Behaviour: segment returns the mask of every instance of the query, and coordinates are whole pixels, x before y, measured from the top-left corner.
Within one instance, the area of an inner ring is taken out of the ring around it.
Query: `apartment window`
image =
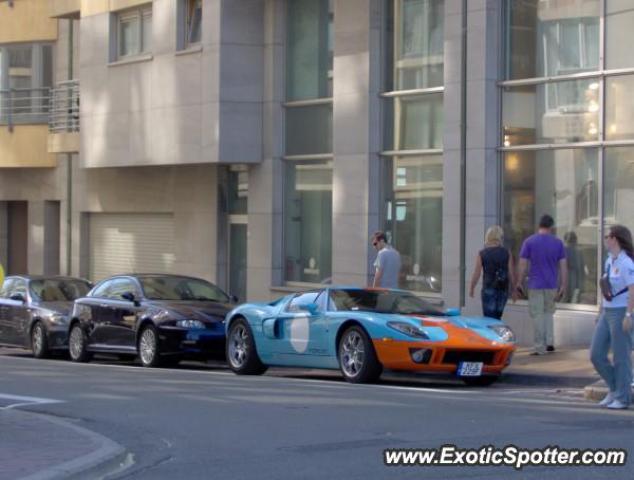
[[[444,0],[388,0],[386,4],[386,67],[384,100],[384,126],[383,157],[385,172],[383,224],[390,241],[401,254],[402,264],[399,280],[400,288],[432,294],[440,294],[442,278],[443,143],[444,27]]]
[[[634,13],[629,0],[586,0],[573,2],[529,0],[505,0],[505,77],[500,83],[502,99],[502,126],[500,138],[503,168],[503,197],[502,214],[508,245],[517,253],[523,240],[532,233],[540,216],[548,212],[556,219],[557,235],[565,242],[569,260],[569,283],[565,304],[594,305],[599,299],[596,287],[604,255],[601,234],[606,227],[618,221],[632,227],[629,216],[630,198],[634,198],[634,184],[628,184],[634,172],[630,171],[631,145],[634,140],[634,105],[630,93],[634,85],[634,52],[628,47]]]
[[[329,281],[331,276],[332,242],[332,122],[333,6],[331,0],[287,0],[287,29],[285,135],[284,277],[286,282],[319,283]]]
[[[53,54],[52,46],[48,44],[15,44],[11,45],[0,45],[0,123],[46,123],[49,104],[50,89],[53,81]]]
[[[202,22],[202,0],[178,0],[178,13],[177,15],[179,24],[178,31],[178,39],[177,43],[179,51],[185,49],[201,42]]]
[[[120,12],[116,14],[117,34],[117,54],[119,58],[134,56],[150,52],[152,45],[152,4]]]

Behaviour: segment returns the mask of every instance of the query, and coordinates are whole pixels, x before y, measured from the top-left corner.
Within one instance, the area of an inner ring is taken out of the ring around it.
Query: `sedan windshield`
[[[196,301],[210,301],[226,303],[229,302],[229,297],[220,289],[211,283],[201,280],[182,277],[163,276],[153,276],[151,277],[140,277],[140,281],[146,298],[151,300]]]
[[[86,295],[90,289],[90,284],[86,281],[66,279],[42,279],[31,281],[29,286],[31,294],[34,300],[43,302],[56,301],[72,301]]]
[[[331,291],[331,299],[337,311],[365,311],[381,313],[399,314],[410,315],[414,314],[436,316],[441,316],[445,315],[443,310],[410,293],[390,291],[350,289],[335,289]]]

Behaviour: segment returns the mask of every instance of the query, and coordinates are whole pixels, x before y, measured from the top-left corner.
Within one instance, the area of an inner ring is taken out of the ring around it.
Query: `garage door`
[[[116,274],[127,273],[169,273],[173,271],[175,257],[174,252],[174,220],[172,214],[120,214],[101,213],[90,215],[89,226],[89,237],[90,241],[89,254],[89,277],[94,281]]]

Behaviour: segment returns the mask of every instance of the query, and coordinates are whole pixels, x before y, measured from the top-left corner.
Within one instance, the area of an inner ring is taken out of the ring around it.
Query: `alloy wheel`
[[[341,366],[347,376],[353,377],[357,376],[363,367],[365,360],[365,356],[364,341],[359,332],[353,330],[348,332],[342,342],[340,357],[341,359]]]
[[[144,365],[149,365],[153,362],[156,355],[156,336],[154,330],[150,328],[146,328],[143,332],[141,336],[139,347],[141,359]]]
[[[239,325],[233,329],[229,341],[229,360],[234,368],[241,368],[246,363],[248,354],[248,334],[244,325]]]
[[[44,334],[42,326],[38,322],[33,329],[32,338],[32,348],[35,356],[40,356],[42,352],[44,340]]]
[[[71,331],[69,341],[69,348],[70,354],[73,359],[78,359],[81,357],[84,347],[84,340],[83,333],[80,327],[74,327]]]

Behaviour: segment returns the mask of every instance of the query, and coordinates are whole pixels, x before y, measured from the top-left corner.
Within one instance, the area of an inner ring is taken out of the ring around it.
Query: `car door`
[[[6,314],[7,318],[6,327],[6,336],[10,344],[24,346],[27,338],[29,325],[27,281],[22,278],[15,278],[8,292],[8,297],[5,304],[7,310]],[[22,300],[14,299],[21,295]]]
[[[270,340],[271,351],[275,353],[278,361],[282,364],[305,366],[319,366],[319,362],[315,358],[327,355],[328,333],[326,312],[319,299],[324,297],[320,291],[312,291],[295,295],[275,318],[275,339]],[[317,304],[317,309],[311,312],[301,307],[310,304]]]
[[[136,280],[130,277],[122,277],[115,280],[108,293],[108,300],[109,310],[108,315],[110,319],[108,325],[104,327],[105,344],[117,350],[131,350],[136,349],[136,322],[137,314],[140,310],[140,306],[133,301],[123,298],[123,294],[133,294],[136,301],[141,299],[141,292]]]
[[[97,285],[90,295],[81,300],[81,304],[82,308],[90,309],[90,318],[87,325],[87,333],[89,337],[89,344],[98,348],[104,344],[104,330],[110,322],[111,312],[109,302],[109,291],[113,284],[114,280],[107,280]]]

